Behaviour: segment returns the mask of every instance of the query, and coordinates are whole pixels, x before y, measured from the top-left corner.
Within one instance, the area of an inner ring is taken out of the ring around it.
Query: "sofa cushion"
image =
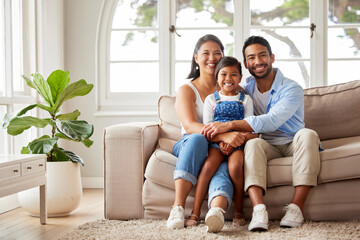
[[[174,189],[174,183],[173,174],[177,160],[175,156],[168,152],[161,149],[157,149],[152,155],[149,160],[144,174],[146,179],[150,179],[151,181],[163,186],[173,189]]]
[[[181,125],[174,106],[175,104],[175,97],[171,96],[161,96],[158,101],[158,113],[160,121],[160,138],[167,139],[171,139],[177,141],[181,138]]]
[[[360,80],[346,83],[329,86],[304,89],[304,100],[305,122],[306,127],[315,130],[319,135],[321,140],[335,139],[340,138],[351,137],[360,135],[360,126],[359,122],[360,116]]]
[[[322,144],[325,151],[321,152],[321,171],[319,177],[319,182],[321,183],[340,180],[351,179],[360,177],[360,136],[355,137],[345,138],[325,141]]]
[[[325,141],[321,142],[325,150],[320,153],[321,163],[321,168],[318,179],[318,184],[341,180],[346,180],[360,177],[360,138],[358,135],[357,137],[345,138]],[[292,185],[292,170],[291,172],[292,164],[292,157],[287,157],[285,158],[281,158],[273,159],[268,161],[267,180],[267,186]]]

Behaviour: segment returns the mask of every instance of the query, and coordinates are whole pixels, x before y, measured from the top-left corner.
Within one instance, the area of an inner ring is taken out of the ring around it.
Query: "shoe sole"
[[[268,224],[264,223],[254,223],[256,224],[249,225],[248,230],[251,231],[267,231],[268,229]]]
[[[207,224],[207,231],[210,232],[218,232],[223,228],[224,224],[217,216],[209,216],[205,221],[206,226]]]
[[[304,223],[302,222],[303,223],[298,223],[289,221],[281,221],[280,223],[280,227],[289,228],[295,227],[299,227]]]

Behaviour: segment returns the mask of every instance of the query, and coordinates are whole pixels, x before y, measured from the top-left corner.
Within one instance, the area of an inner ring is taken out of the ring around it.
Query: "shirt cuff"
[[[263,126],[263,122],[261,120],[260,121],[258,117],[254,116],[249,116],[244,119],[251,127],[254,130],[253,133],[259,133],[261,130]]]

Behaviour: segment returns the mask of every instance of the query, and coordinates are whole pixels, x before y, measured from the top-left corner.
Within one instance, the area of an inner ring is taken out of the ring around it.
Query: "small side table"
[[[46,154],[10,154],[8,155],[0,154],[0,197],[2,197],[39,186],[40,190],[40,224],[46,224],[47,217],[46,200]]]

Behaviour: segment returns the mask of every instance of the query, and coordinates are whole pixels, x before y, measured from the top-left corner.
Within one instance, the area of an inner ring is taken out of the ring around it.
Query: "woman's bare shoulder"
[[[185,84],[180,87],[179,88],[176,95],[179,96],[184,96],[188,97],[193,96],[191,97],[196,97],[195,94],[194,90],[187,84]]]

